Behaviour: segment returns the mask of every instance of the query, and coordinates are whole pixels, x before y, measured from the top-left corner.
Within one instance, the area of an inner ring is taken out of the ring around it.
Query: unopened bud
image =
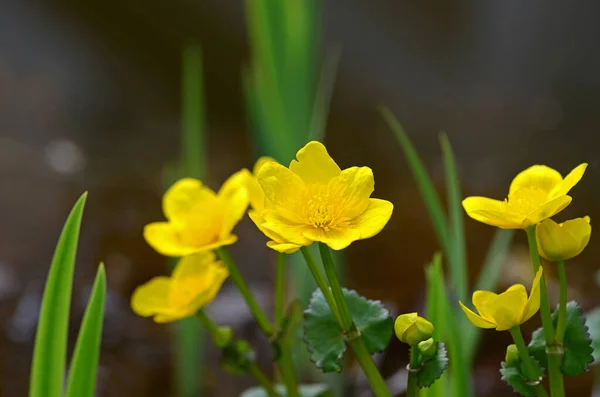
[[[434,326],[430,322],[423,318],[418,316],[416,312],[412,313],[404,314],[397,317],[394,327],[396,335],[399,340],[412,346],[416,346],[421,342],[431,338],[434,330]]]
[[[426,339],[428,340],[423,341],[418,344],[418,348],[424,358],[430,358],[434,356],[437,350],[437,345],[433,338]]]
[[[514,344],[512,344],[507,347],[505,359],[506,364],[511,365],[517,364],[520,360],[520,358],[517,346]]]

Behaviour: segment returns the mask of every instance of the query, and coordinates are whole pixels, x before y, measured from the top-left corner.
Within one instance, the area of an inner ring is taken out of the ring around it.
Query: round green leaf
[[[312,295],[308,309],[305,311],[304,338],[311,356],[311,360],[324,372],[341,371],[341,360],[346,350],[345,337],[343,330],[336,320],[321,292],[318,288]],[[344,296],[357,329],[370,354],[385,350],[393,333],[393,321],[388,311],[381,302],[369,300],[351,290],[343,289]]]
[[[436,353],[430,358],[424,360],[421,368],[417,376],[417,383],[420,388],[429,387],[438,379],[442,376],[443,372],[448,368],[448,359],[445,344],[440,342],[436,342],[437,346]]]
[[[299,386],[299,390],[300,397],[333,397],[333,393],[329,389],[327,385],[321,384],[303,384]],[[239,397],[269,397],[263,387],[257,386],[258,387],[253,387],[243,392]],[[282,397],[287,397],[287,391],[284,385],[278,384],[274,386],[276,390]]]

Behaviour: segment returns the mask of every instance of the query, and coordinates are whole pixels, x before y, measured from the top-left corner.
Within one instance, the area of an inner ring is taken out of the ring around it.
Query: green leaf
[[[590,363],[594,361],[592,343],[585,319],[578,305],[575,301],[567,302],[566,328],[563,345],[564,351],[563,363],[561,367],[562,372],[568,376],[576,376],[586,371]],[[531,341],[528,347],[530,354],[540,362],[544,368],[547,368],[547,361],[546,346],[542,328],[533,332]],[[552,315],[552,319],[555,329],[557,324],[558,314],[558,309]]]
[[[346,350],[344,333],[327,304],[319,288],[313,294],[308,308],[305,312],[304,338],[311,356],[311,360],[324,372],[341,371],[341,360]],[[359,295],[356,291],[343,289],[344,294],[356,327],[370,354],[382,351],[386,348],[393,333],[393,321],[388,311],[381,302],[369,300]]]
[[[448,362],[449,362],[446,349],[445,344],[440,342],[436,342],[437,348],[436,354],[432,357],[424,361],[420,370],[417,375],[417,383],[420,388],[426,387],[430,387],[435,381],[441,377],[444,372],[448,367]]]
[[[333,397],[334,395],[330,390],[327,385],[321,384],[303,384],[299,386],[299,391],[300,397]],[[257,387],[253,387],[243,392],[239,397],[268,397],[268,395],[262,387],[258,386]],[[283,397],[287,396],[287,391],[284,385],[278,384],[275,387],[276,391]]]
[[[248,373],[251,365],[255,360],[255,352],[247,341],[243,340],[235,340],[223,348],[222,347],[221,366],[224,371],[237,375],[244,375]]]
[[[75,204],[64,226],[56,248],[46,283],[36,334],[31,375],[29,397],[62,397],[66,360],[66,353],[68,333],[68,326],[73,275],[81,221],[87,193],[84,193]]]
[[[523,374],[520,361],[510,365],[503,361],[501,365],[500,373],[502,374],[502,380],[509,384],[514,390],[516,392],[526,397],[535,397],[536,393],[535,389],[527,383],[527,378]],[[540,376],[543,374],[542,370],[538,367]]]
[[[597,364],[600,360],[600,307],[597,307],[585,314],[586,319],[586,323],[589,328],[589,332],[592,342],[594,364]]]
[[[95,385],[100,352],[106,290],[106,279],[104,265],[101,263],[98,269],[96,277],[89,301],[83,318],[72,359],[69,374],[66,397],[93,397],[95,392]]]

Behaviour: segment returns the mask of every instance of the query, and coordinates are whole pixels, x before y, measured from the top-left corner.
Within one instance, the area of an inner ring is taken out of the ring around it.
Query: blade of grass
[[[317,91],[314,103],[308,138],[309,141],[315,140],[319,141],[323,141],[325,137],[326,126],[334,87],[336,79],[338,66],[340,58],[340,52],[337,48],[326,57],[322,69],[320,79],[317,87]]]
[[[66,362],[66,353],[68,334],[68,326],[73,275],[81,221],[87,193],[84,193],[75,204],[68,217],[64,226],[57,245],[47,279],[40,312],[35,341],[29,395],[31,397],[62,397]]]
[[[93,397],[95,393],[96,378],[100,352],[106,290],[106,279],[104,265],[101,263],[98,268],[94,284],[81,325],[74,351],[70,367],[67,388],[66,397]]]

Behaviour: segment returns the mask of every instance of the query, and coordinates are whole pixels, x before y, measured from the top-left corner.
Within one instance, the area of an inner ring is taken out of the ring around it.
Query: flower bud
[[[418,316],[416,312],[413,313],[403,314],[397,317],[394,327],[396,335],[399,340],[412,346],[416,346],[421,342],[431,338],[434,330],[434,326],[430,322],[423,318]]]
[[[505,361],[507,365],[512,365],[517,364],[520,360],[520,358],[517,346],[514,344],[510,344],[507,348],[505,359]]]
[[[558,224],[549,218],[536,226],[536,237],[540,255],[546,259],[556,262],[570,259],[580,254],[587,245],[590,239],[591,231],[590,219],[587,215],[586,217],[569,220],[563,223]]]
[[[218,327],[216,331],[213,335],[213,340],[216,346],[223,348],[227,346],[231,342],[233,338],[233,331],[231,327]]]
[[[434,356],[437,350],[437,345],[433,338],[426,339],[428,340],[423,341],[418,344],[418,348],[424,358],[430,358]]]

